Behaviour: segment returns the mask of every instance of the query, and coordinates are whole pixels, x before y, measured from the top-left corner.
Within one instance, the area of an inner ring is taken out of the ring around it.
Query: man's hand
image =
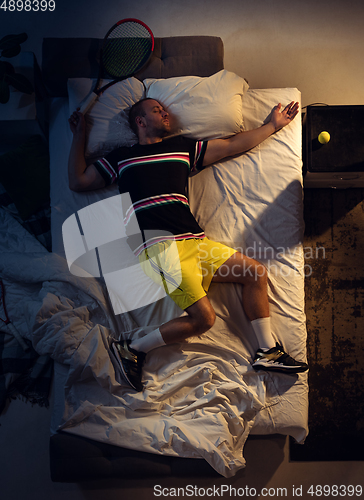
[[[293,101],[286,106],[282,112],[280,103],[273,109],[270,120],[262,126],[254,130],[244,131],[226,139],[217,139],[208,141],[207,147],[202,165],[207,166],[217,162],[225,158],[240,154],[253,148],[265,140],[274,133],[291,123],[298,113],[299,107],[299,103]]]
[[[280,111],[281,107],[281,103],[278,104],[274,109],[272,113],[271,120],[274,126],[276,131],[277,131],[289,124],[296,116],[298,112],[299,108],[299,103],[293,101],[284,108],[282,112]]]
[[[103,188],[106,182],[93,164],[87,165],[85,157],[86,128],[84,116],[78,109],[70,117],[68,121],[71,131],[73,134],[73,138],[69,155],[68,168],[69,186],[72,191],[88,191]]]
[[[76,136],[83,138],[84,137],[86,128],[85,123],[84,115],[80,112],[77,109],[70,117],[68,121],[70,126],[71,131],[75,137]]]

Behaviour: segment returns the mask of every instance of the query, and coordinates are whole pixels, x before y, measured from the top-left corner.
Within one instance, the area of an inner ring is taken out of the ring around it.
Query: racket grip
[[[82,105],[80,109],[80,111],[82,114],[86,114],[87,112],[94,103],[98,96],[98,95],[93,92],[88,96],[88,97],[84,103]]]
[[[30,348],[21,336],[17,329],[10,323],[7,323],[7,327],[10,332],[15,338],[24,350],[26,351]]]

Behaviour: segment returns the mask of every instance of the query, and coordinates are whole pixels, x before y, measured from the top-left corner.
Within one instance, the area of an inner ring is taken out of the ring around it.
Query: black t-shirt
[[[131,206],[123,207],[124,213],[124,221],[127,228],[133,226],[131,222],[135,213],[139,228],[145,236],[143,244],[139,246],[137,237],[133,248],[137,255],[142,249],[162,240],[173,239],[203,238],[204,234],[191,212],[186,194],[188,176],[192,173],[203,169],[202,164],[207,145],[206,141],[196,141],[179,136],[149,145],[141,145],[137,144],[131,147],[122,147],[115,150],[103,158],[95,162],[95,166],[108,185],[117,182],[120,193],[128,193],[131,200]]]

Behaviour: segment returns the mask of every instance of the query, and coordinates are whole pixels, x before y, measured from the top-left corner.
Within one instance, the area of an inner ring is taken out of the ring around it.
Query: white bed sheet
[[[270,310],[273,333],[291,355],[300,359],[306,359],[306,319],[304,311],[304,258],[302,245],[304,232],[303,209],[301,142],[302,138],[300,118],[296,118],[292,124],[271,137],[250,152],[201,172],[199,178],[193,179],[190,193],[192,209],[208,236],[223,242],[264,263],[268,269]],[[299,442],[303,442],[307,433],[308,397],[307,377],[303,376],[293,385],[289,387],[289,378],[275,376],[273,380],[280,395],[279,403],[258,415],[251,432],[258,434],[276,432],[293,435]],[[267,120],[273,107],[280,102],[283,106],[292,101],[301,101],[300,92],[294,88],[279,89],[248,89],[243,100],[243,116],[246,130],[254,129]],[[246,335],[243,340],[249,356],[257,349],[255,337]],[[224,322],[229,321],[230,311],[224,317]]]
[[[205,458],[221,475],[230,476],[245,465],[242,448],[249,433],[266,434],[279,433],[293,436],[299,442],[303,442],[307,434],[308,394],[307,375],[291,376],[255,372],[249,365],[258,346],[249,322],[240,306],[240,286],[214,284],[208,293],[217,314],[217,319],[213,328],[204,336],[191,338],[187,343],[163,347],[148,356],[145,368],[146,390],[138,394],[130,392],[116,376],[107,350],[109,333],[115,335],[127,331],[127,335],[140,334],[140,327],[152,328],[181,313],[168,298],[138,312],[117,317],[112,321],[88,314],[82,317],[83,325],[72,326],[70,336],[65,323],[57,330],[63,349],[49,347],[55,341],[50,332],[36,333],[39,349],[55,353],[58,379],[52,428],[54,432],[61,426],[63,430],[113,444],[145,451],[180,456]],[[301,126],[298,117],[293,123],[250,152],[211,167],[191,179],[189,190],[192,210],[208,236],[242,250],[265,263],[269,272],[269,296],[273,332],[292,356],[304,360],[306,355],[306,335],[303,284],[304,280],[302,194]],[[68,100],[56,98],[52,104],[50,137],[53,252],[64,256],[61,226],[65,220],[78,210],[106,197],[118,194],[115,187],[92,193],[73,193],[68,189],[67,164],[71,134],[68,128]],[[248,89],[243,100],[245,128],[250,129],[261,125],[277,102],[301,101],[298,89]],[[39,315],[46,324],[53,309],[44,303]],[[78,280],[83,291],[88,289],[87,279]],[[47,290],[59,299],[60,294],[55,286]],[[87,311],[95,309],[93,292]],[[75,300],[69,309],[83,307]]]

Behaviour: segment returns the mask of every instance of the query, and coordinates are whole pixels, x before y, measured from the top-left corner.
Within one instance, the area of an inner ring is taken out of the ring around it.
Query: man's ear
[[[137,126],[141,127],[145,127],[145,121],[144,121],[142,116],[137,116],[135,119],[135,124],[136,122]]]

